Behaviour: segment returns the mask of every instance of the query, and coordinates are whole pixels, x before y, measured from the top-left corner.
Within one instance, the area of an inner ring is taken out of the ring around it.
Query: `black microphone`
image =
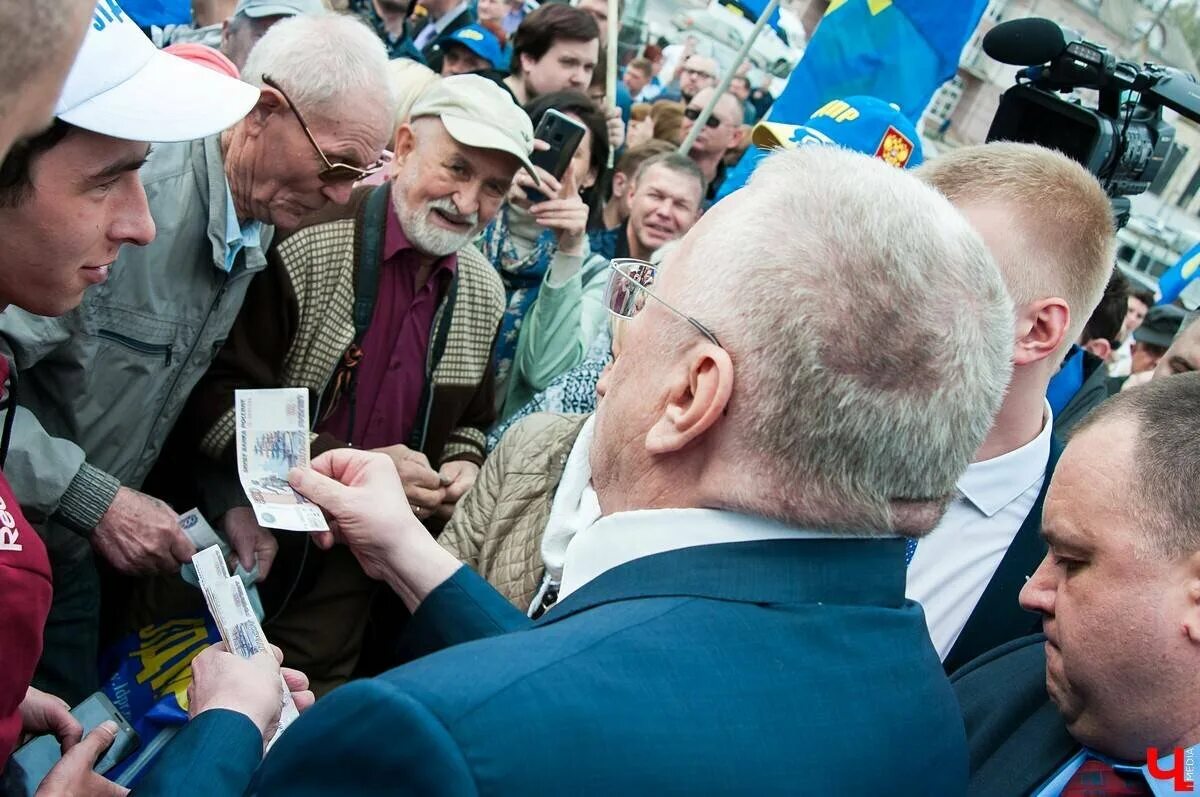
[[[1032,66],[1046,64],[1059,56],[1066,48],[1068,41],[1062,28],[1051,20],[1040,18],[1023,18],[1000,23],[990,30],[983,38],[983,49],[988,56],[1003,63],[1021,66]]]

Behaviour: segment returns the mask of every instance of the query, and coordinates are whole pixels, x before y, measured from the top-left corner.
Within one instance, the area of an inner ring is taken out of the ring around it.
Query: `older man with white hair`
[[[332,218],[297,232],[274,249],[266,272],[256,280],[217,360],[195,389],[174,435],[180,451],[197,452],[236,484],[234,391],[243,388],[307,387],[321,411],[315,422],[314,454],[344,446],[384,451],[392,457],[414,512],[436,531],[474,482],[484,458],[484,436],[495,420],[493,346],[505,304],[498,274],[471,243],[494,218],[519,167],[529,168],[534,135],[529,118],[501,87],[477,75],[459,75],[440,80],[418,98],[395,136],[395,175],[388,185],[359,188],[348,206],[331,211]],[[293,665],[308,672],[319,692],[346,681],[355,670],[376,586],[344,549],[326,553],[306,549],[306,538],[283,532],[277,572],[262,585],[266,608],[282,612],[270,631]]]
[[[338,531],[317,537],[320,545],[344,541],[367,573],[388,583],[414,612],[407,644],[422,659],[326,696],[278,741],[253,781],[254,794],[534,794],[759,793],[948,795],[965,793],[968,760],[958,710],[916,605],[904,600],[904,540],[932,529],[1000,403],[1009,372],[1011,305],[993,260],[962,217],[936,192],[882,162],[828,147],[771,155],[748,185],[706,215],[668,258],[662,277],[648,290],[649,263],[616,266],[606,298],[612,312],[628,319],[619,356],[603,380],[589,460],[601,518],[575,535],[566,550],[561,601],[533,623],[438,545],[412,515],[389,459],[351,448],[328,452],[291,476],[293,486],[330,512]],[[245,734],[251,747],[256,720],[280,698],[276,691],[197,716],[159,764],[179,772],[198,734]],[[805,220],[786,236],[736,234],[765,217]],[[238,793],[249,776],[230,769],[224,792]]]
[[[252,278],[266,266],[265,251],[277,226],[289,228],[326,204],[347,202],[354,182],[376,169],[393,121],[383,48],[367,28],[352,18],[318,14],[279,21],[260,42],[247,63],[243,79],[262,90],[249,116],[225,131],[201,140],[157,146],[141,174],[158,234],[151,246],[124,248],[114,262],[95,270],[95,283],[79,309],[59,318],[43,318],[13,308],[0,319],[0,334],[14,356],[20,379],[21,417],[15,422],[7,473],[24,508],[42,519],[58,587],[47,630],[47,646],[72,673],[45,673],[61,692],[78,699],[94,690],[99,621],[98,576],[92,549],[118,574],[140,574],[176,571],[192,549],[180,532],[175,510],[140,491],[189,393],[225,341]],[[260,572],[268,571],[275,544],[246,511],[234,510],[218,520],[245,564],[252,568],[256,553]]]

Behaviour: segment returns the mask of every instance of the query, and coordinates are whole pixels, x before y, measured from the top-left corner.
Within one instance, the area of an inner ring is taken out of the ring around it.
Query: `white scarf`
[[[528,609],[529,617],[540,606],[548,590],[559,587],[568,546],[576,534],[595,523],[601,515],[597,494],[592,486],[589,455],[595,427],[594,414],[584,424],[569,454],[551,506],[551,510],[541,544],[544,572],[542,582]]]

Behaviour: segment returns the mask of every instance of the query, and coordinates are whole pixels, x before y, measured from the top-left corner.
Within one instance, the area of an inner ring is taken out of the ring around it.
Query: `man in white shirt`
[[[651,264],[620,260],[606,294],[610,311],[625,319],[619,356],[601,380],[590,463],[601,518],[574,536],[566,549],[560,600],[534,623],[439,545],[412,516],[390,460],[350,448],[327,453],[291,475],[293,485],[334,517],[337,533],[371,576],[388,583],[414,612],[406,640],[420,660],[335,691],[288,729],[254,778],[256,794],[316,793],[391,794],[541,793],[568,788],[573,794],[777,793],[797,788],[811,794],[876,795],[883,772],[891,795],[964,794],[966,766],[958,711],[916,605],[904,600],[903,536],[919,536],[935,526],[956,479],[986,434],[1010,373],[1012,307],[994,263],[968,223],[937,192],[883,162],[831,147],[805,147],[768,156],[747,185],[706,214],[667,257],[660,280]],[[174,775],[201,733],[251,731],[251,720],[234,707],[194,719],[167,750]],[[744,235],[763,219],[804,219],[782,235]],[[538,729],[513,734],[536,714]],[[890,358],[874,357],[886,337]]]
[[[993,427],[957,486],[957,494],[937,528],[910,551],[907,596],[923,605],[931,636],[948,672],[1000,643],[1037,630],[1039,618],[1018,608],[1017,594],[1046,551],[1039,537],[1041,506],[1048,474],[1057,458],[1057,445],[1052,442],[1050,409],[1045,397],[1049,381],[1099,301],[1114,265],[1115,237],[1109,201],[1099,183],[1086,170],[1061,154],[1027,144],[995,143],[955,150],[923,165],[916,174],[949,198],[981,235],[996,259],[1015,304],[1012,381]]]

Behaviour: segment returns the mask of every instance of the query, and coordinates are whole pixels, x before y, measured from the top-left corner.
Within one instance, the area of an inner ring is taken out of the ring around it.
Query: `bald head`
[[[0,87],[0,159],[4,159],[15,140],[37,134],[51,122],[54,107],[81,43],[94,7],[94,0],[4,0],[0,5],[0,30],[4,35],[4,44],[0,49],[0,72],[5,78]]]

